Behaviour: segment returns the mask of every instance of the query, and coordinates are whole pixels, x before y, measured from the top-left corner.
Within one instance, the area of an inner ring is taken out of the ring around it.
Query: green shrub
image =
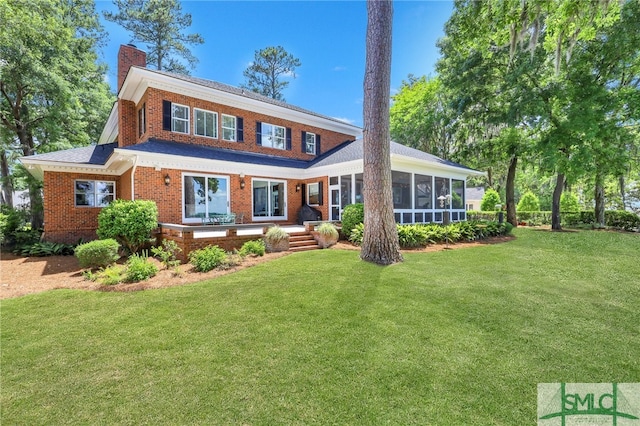
[[[227,253],[225,257],[222,261],[217,268],[223,270],[227,270],[242,264],[243,258],[239,253]]]
[[[22,245],[15,250],[14,253],[23,256],[45,257],[48,256],[59,256],[74,255],[74,245],[61,243],[49,242],[38,242],[32,244]]]
[[[560,199],[560,212],[578,212],[581,210],[578,198],[575,194],[568,192],[563,192]]]
[[[248,241],[243,244],[239,252],[241,256],[253,255],[258,256],[264,256],[265,252],[265,246],[264,241],[260,240],[251,240],[253,241]]]
[[[193,251],[189,254],[189,259],[195,270],[199,272],[207,272],[217,267],[226,259],[227,255],[225,251],[217,245],[211,245],[201,249]]]
[[[605,217],[606,225],[620,229],[623,229],[627,231],[632,231],[637,230],[640,226],[640,216],[634,213],[622,210],[613,210],[611,211],[605,211]]]
[[[119,199],[114,201],[108,206],[102,209],[98,216],[98,225],[97,234],[101,239],[112,238],[116,240],[131,253],[135,253],[146,244],[150,241],[151,232],[157,228],[158,209],[154,201],[144,200],[137,200],[133,201]]]
[[[415,248],[422,247],[426,246],[428,241],[427,236],[426,230],[423,226],[419,225],[414,225],[408,224],[404,225],[396,224],[398,234],[399,242],[401,248]]]
[[[496,211],[496,205],[501,203],[500,195],[494,189],[488,188],[486,191],[482,199],[481,204],[481,211]]]
[[[359,224],[364,222],[364,207],[363,203],[358,203],[345,206],[344,210],[343,210],[341,222],[342,222],[342,231],[346,238],[350,240],[350,237],[353,229]]]
[[[540,205],[539,198],[531,191],[527,191],[522,197],[519,202],[517,206],[517,211],[528,211],[526,212],[539,211],[540,209]]]
[[[22,228],[28,220],[28,213],[23,210],[12,208],[6,205],[0,205],[0,244],[12,244],[14,241],[14,233]]]
[[[163,239],[161,246],[152,247],[151,251],[154,256],[159,258],[162,263],[166,269],[177,266],[181,263],[177,258],[178,253],[182,252],[182,250],[174,240]]]
[[[349,237],[349,241],[356,245],[361,246],[363,241],[364,231],[364,224],[362,223],[358,223],[360,224],[355,225]]]
[[[126,264],[125,281],[128,282],[137,282],[145,280],[156,275],[158,269],[156,265],[150,262],[147,255],[134,254],[129,257]]]
[[[108,266],[118,260],[120,256],[118,255],[119,243],[113,239],[106,239],[102,240],[97,240],[82,244],[77,246],[75,250],[75,254],[79,261],[80,266],[84,268],[95,268]]]
[[[111,265],[101,270],[92,276],[97,277],[97,281],[104,285],[115,285],[120,283],[124,281],[126,268],[124,266],[118,265]]]
[[[23,247],[32,245],[39,242],[41,235],[41,231],[34,229],[32,229],[30,224],[27,224],[16,230],[11,233],[10,239],[14,246],[22,248]]]

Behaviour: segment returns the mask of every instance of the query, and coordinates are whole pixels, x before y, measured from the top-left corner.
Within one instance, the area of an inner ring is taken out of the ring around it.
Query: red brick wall
[[[48,241],[75,243],[80,238],[87,240],[96,239],[97,217],[102,208],[92,207],[76,207],[74,192],[76,179],[114,181],[116,182],[116,196],[119,197],[121,186],[121,177],[72,173],[62,173],[45,171],[44,176],[44,239]]]
[[[301,131],[311,132],[321,136],[321,154],[339,145],[348,140],[353,140],[354,136],[330,131],[316,127],[304,125],[275,117],[223,105],[186,96],[150,88],[138,104],[133,110],[127,109],[126,115],[131,113],[137,123],[136,112],[146,101],[147,125],[147,132],[136,140],[142,142],[152,138],[185,143],[255,152],[283,157],[310,160],[316,157],[302,152]],[[260,146],[256,144],[256,121],[292,128],[292,147],[290,151]],[[190,134],[185,134],[162,130],[162,100],[166,100],[190,107]],[[193,135],[194,112],[193,107],[218,113],[218,138],[215,139]],[[235,142],[223,141],[221,128],[222,114],[242,117],[244,122],[244,142]]]

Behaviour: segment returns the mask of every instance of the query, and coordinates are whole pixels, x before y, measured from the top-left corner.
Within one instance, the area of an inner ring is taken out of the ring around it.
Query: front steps
[[[294,252],[306,251],[311,250],[316,250],[321,248],[310,233],[306,232],[298,232],[296,233],[291,233],[289,240],[289,251]]]

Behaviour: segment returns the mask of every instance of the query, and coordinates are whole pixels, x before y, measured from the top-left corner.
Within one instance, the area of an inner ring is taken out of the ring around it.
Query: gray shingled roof
[[[309,163],[308,161],[286,158],[282,157],[236,150],[210,147],[198,145],[165,141],[163,140],[151,139],[146,142],[122,148],[127,151],[138,151],[204,159],[263,165],[304,169],[308,167]]]
[[[325,157],[319,159],[314,163],[312,167],[324,166],[363,159],[363,140],[359,139]],[[400,155],[421,160],[432,164],[436,164],[459,168],[471,171],[476,171],[451,161],[445,160],[433,155],[392,141],[390,147],[391,154]]]
[[[480,200],[484,197],[485,189],[482,187],[469,187],[465,189],[465,199],[470,200]]]
[[[117,146],[117,143],[110,143],[108,144],[94,145],[85,147],[75,148],[47,153],[39,154],[27,157],[30,160],[47,161],[76,164],[99,165],[105,165],[109,157]]]
[[[261,95],[250,90],[237,87],[214,81],[191,76],[149,69],[147,68],[141,68],[141,69],[199,85],[240,96],[278,106],[317,117],[343,124],[351,124],[344,121],[331,117],[327,116],[292,105],[285,102]]]

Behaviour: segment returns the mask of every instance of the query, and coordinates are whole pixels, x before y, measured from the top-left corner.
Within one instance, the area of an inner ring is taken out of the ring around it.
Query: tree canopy
[[[72,2],[61,0],[40,0],[34,1],[10,0],[0,3],[0,64],[0,114],[2,159],[10,163],[15,153],[24,156],[83,145],[96,141],[108,116],[113,100],[104,78],[106,67],[98,63],[96,51],[105,37],[92,0],[77,0]],[[31,182],[30,197],[34,227],[38,227],[42,222],[40,192],[35,182]],[[3,165],[3,184],[11,185],[12,177],[4,173],[15,173],[15,164]]]
[[[241,86],[260,94],[278,100],[285,101],[282,91],[288,87],[290,81],[282,80],[283,77],[296,78],[295,69],[301,65],[300,60],[289,53],[281,46],[270,46],[263,49],[254,51],[254,61],[244,70],[243,75],[247,81]]]
[[[130,32],[134,42],[146,43],[148,64],[158,69],[183,74],[189,74],[189,70],[194,68],[198,61],[188,47],[204,43],[202,36],[196,33],[186,34],[185,31],[192,25],[192,18],[190,14],[182,12],[182,7],[179,0],[114,0],[114,4],[118,7],[118,13],[104,12],[105,19],[117,23]],[[186,65],[181,62],[180,58],[186,61]]]

